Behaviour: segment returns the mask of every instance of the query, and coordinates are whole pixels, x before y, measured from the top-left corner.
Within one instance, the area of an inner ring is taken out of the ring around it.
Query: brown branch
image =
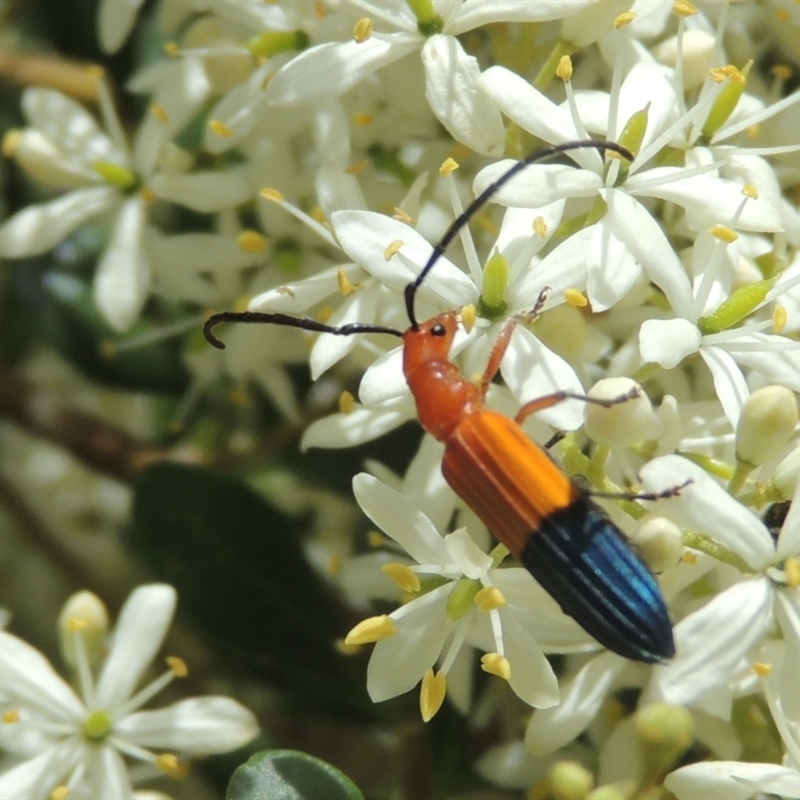
[[[83,63],[57,56],[39,54],[3,49],[0,53],[0,78],[23,87],[32,86],[44,86],[58,90],[84,103],[96,104],[98,96],[97,68],[89,64]]]

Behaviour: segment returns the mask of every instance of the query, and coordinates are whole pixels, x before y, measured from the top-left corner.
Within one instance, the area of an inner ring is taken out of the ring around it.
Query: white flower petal
[[[100,5],[98,17],[98,33],[101,46],[105,53],[114,53],[123,45],[134,25],[140,8],[144,0],[103,0]]]
[[[420,271],[432,253],[433,246],[415,230],[407,225],[384,215],[368,211],[349,210],[335,212],[331,218],[336,236],[347,255],[394,292],[403,292],[406,286]],[[478,293],[474,283],[459,269],[445,257],[441,257],[420,289],[421,294],[434,297],[450,307],[460,307],[477,301]],[[385,255],[387,248],[396,241],[403,241],[401,252],[404,258],[395,255],[387,261]],[[409,268],[408,264],[414,264],[414,272]]]
[[[339,291],[339,276],[340,270],[352,284],[361,284],[366,276],[363,270],[356,264],[345,264],[324,270],[301,280],[282,284],[277,287],[261,293],[252,298],[248,305],[249,311],[301,313]]]
[[[660,499],[652,506],[657,513],[667,517],[686,529],[708,534],[716,541],[740,555],[755,569],[760,569],[771,563],[775,555],[773,541],[767,529],[761,521],[732,497],[697,464],[677,455],[667,455],[652,460],[641,468],[639,474],[646,492],[662,492],[691,480],[689,485],[681,489],[677,497]]]
[[[587,293],[593,312],[602,312],[612,307],[630,291],[640,274],[641,270],[633,254],[612,232],[610,226],[603,220],[592,227],[592,236],[586,257],[588,265]]]
[[[9,258],[19,258],[41,254],[51,249],[84,223],[113,207],[117,203],[118,191],[111,187],[102,186],[84,189],[79,189],[47,203],[31,205],[18,212],[0,226],[0,255]]]
[[[97,747],[85,741],[82,759],[86,762],[87,772],[86,777],[92,796],[106,800],[129,800],[133,794],[130,777],[122,756],[118,750],[107,744]]]
[[[599,711],[617,677],[627,665],[626,660],[612,652],[604,652],[587,662],[579,672],[561,687],[561,702],[553,708],[537,711],[532,715],[525,734],[526,749],[535,755],[551,753],[572,741],[583,732]]]
[[[560,19],[565,15],[589,6],[595,0],[538,0],[534,3],[523,3],[518,0],[465,0],[460,8],[453,24],[446,26],[447,32],[455,36],[483,25],[498,22],[533,22]]]
[[[244,746],[258,734],[259,727],[254,715],[246,708],[231,698],[220,696],[207,696],[187,699],[158,710],[137,712],[129,715],[115,726],[115,734],[123,736],[126,740],[146,748],[173,751],[194,755],[203,755],[226,752]]]
[[[402,609],[403,615],[395,621],[398,633],[377,643],[369,662],[367,673],[367,689],[372,702],[381,702],[409,691],[419,683],[426,671],[434,665],[453,626],[447,619],[446,599],[454,584],[448,583],[409,603]]]
[[[617,122],[617,130],[611,138],[616,142],[633,114],[643,110],[648,104],[647,125],[643,140],[638,149],[642,150],[664,131],[676,109],[676,100],[673,82],[669,77],[672,71],[658,64],[651,62],[640,62],[635,64],[625,78],[620,89]]]
[[[492,558],[481,550],[470,537],[465,528],[461,528],[445,536],[443,541],[450,559],[462,572],[469,579],[478,580],[484,577],[493,564]]]
[[[19,133],[19,138],[14,147],[14,158],[26,173],[36,181],[57,189],[72,189],[78,187],[97,185],[106,185],[97,170],[84,159],[83,155],[71,156],[62,149],[59,144],[51,141],[34,128],[27,128]]]
[[[272,105],[291,106],[311,104],[337,97],[350,89],[377,70],[418,49],[422,43],[421,37],[404,34],[387,34],[380,37],[372,37],[361,43],[353,41],[344,43],[328,42],[305,50],[290,61],[270,81],[267,92],[267,99]]]
[[[537,164],[523,170],[511,179],[492,196],[492,202],[514,207],[541,208],[568,197],[593,197],[602,186],[602,179],[596,173],[561,164]],[[480,171],[474,180],[473,190],[477,197],[518,162],[506,159],[489,165]]]
[[[556,391],[583,392],[578,376],[567,362],[544,345],[527,328],[517,327],[512,335],[512,340],[501,362],[502,376],[516,398],[523,404]],[[567,400],[536,414],[538,418],[560,429],[573,430],[582,424],[584,417],[583,405],[578,400]]]
[[[5,800],[30,800],[34,798],[49,798],[57,787],[63,784],[81,758],[83,747],[81,742],[75,738],[70,738],[46,750],[40,754],[9,769],[0,776],[0,796]]]
[[[664,781],[664,786],[680,800],[747,800],[757,795],[768,794],[783,797],[800,797],[800,772],[772,763],[750,763],[730,761],[710,762],[706,761],[685,766],[669,774]]]
[[[795,487],[794,496],[787,515],[781,528],[776,546],[775,561],[782,561],[789,557],[800,554],[800,480]]]
[[[741,370],[732,356],[720,347],[702,346],[699,351],[701,356],[712,374],[715,390],[724,412],[731,425],[735,429],[738,423],[742,408],[750,393]]]
[[[96,693],[96,706],[112,710],[128,699],[158,651],[173,617],[177,596],[175,589],[167,584],[150,584],[137,587],[129,596],[120,612],[114,632],[110,651],[99,678]]]
[[[496,249],[504,255],[513,266],[522,253],[530,257],[541,250],[555,232],[562,218],[566,200],[560,200],[538,209],[508,208],[503,216],[503,221],[495,245]],[[538,217],[546,230],[543,236],[534,233],[534,223]],[[512,273],[512,282],[515,277]]]
[[[731,676],[739,661],[768,635],[773,617],[772,607],[773,591],[769,581],[764,578],[755,578],[736,584],[712,599],[707,604],[678,623],[674,629],[677,654],[668,665],[654,667],[651,687],[663,700],[674,705],[696,705],[711,714],[725,719],[730,712],[730,696],[725,697]]]
[[[353,488],[356,499],[365,514],[385,533],[397,542],[417,563],[446,565],[452,563],[452,557],[443,539],[428,518],[401,494],[367,473],[361,473],[353,478]]]
[[[789,719],[796,721],[800,720],[800,687],[798,687],[797,676],[792,668],[786,666],[797,664],[800,657],[800,602],[796,596],[796,592],[790,588],[776,592],[775,614],[784,639],[786,650],[783,660],[783,667],[780,671],[780,685],[781,707],[783,712]]]
[[[739,362],[756,370],[771,382],[786,386],[794,391],[800,391],[800,345],[795,341],[790,340],[783,336],[757,332],[757,333],[743,335],[724,345],[726,351]],[[785,349],[788,344],[793,349]]]
[[[480,70],[476,59],[466,54],[457,39],[452,36],[439,34],[430,37],[423,46],[421,55],[426,74],[426,97],[435,115],[456,140],[468,145],[472,149],[480,154],[498,156],[502,154],[505,142],[505,130],[498,109],[478,85]]]
[[[671,320],[645,320],[640,327],[639,336],[639,347],[642,357],[646,362],[657,363],[665,369],[673,369],[687,357],[697,352],[702,340],[702,335],[696,326],[688,320],[679,318]]]
[[[144,232],[146,213],[143,201],[138,196],[125,201],[118,215],[107,247],[96,269],[93,287],[93,294],[96,305],[113,328],[118,331],[127,331],[137,319],[148,296],[150,281],[150,267],[144,241]]]
[[[404,348],[401,346],[390,351],[381,356],[365,371],[359,386],[359,399],[364,405],[373,406],[391,399],[408,395],[409,388],[403,373],[403,362]]]
[[[481,74],[480,85],[503,113],[530,133],[550,144],[558,144],[580,138],[570,114],[532,86],[529,82],[512,71],[495,65]],[[589,169],[600,170],[602,162],[596,151],[578,150],[569,154],[576,162]]]
[[[356,446],[380,437],[404,423],[416,418],[416,406],[410,393],[405,396],[386,401],[376,406],[357,408],[349,414],[334,414],[315,421],[305,430],[301,442],[301,451],[314,447],[329,448],[347,448]]]
[[[595,41],[612,28],[614,21],[618,15],[630,9],[633,4],[633,0],[601,0],[593,3],[585,9],[581,9],[564,18],[561,24],[561,38],[577,48],[581,48]]]
[[[208,272],[237,272],[242,269],[263,262],[263,254],[244,251],[234,236],[209,233],[187,233],[166,236],[156,233],[149,240],[154,268],[159,268],[165,271]]]
[[[662,290],[677,313],[684,315],[684,311],[692,307],[692,296],[691,287],[684,268],[658,223],[642,204],[624,191],[616,189],[602,189],[601,193],[608,206],[608,213],[604,219],[616,237],[628,247],[652,280]]]
[[[153,190],[160,199],[170,201],[185,206],[201,213],[209,213],[221,211],[238,205],[253,197],[254,190],[239,170],[228,170],[226,171],[203,171],[186,174],[158,174],[149,181],[148,187]]]
[[[548,708],[556,705],[559,701],[559,689],[557,679],[539,644],[528,629],[523,625],[512,607],[504,607],[500,612],[505,653],[511,668],[510,686],[517,696],[534,708]]]
[[[63,722],[74,723],[80,720],[85,713],[84,707],[71,688],[54,670],[47,659],[37,650],[22,640],[8,633],[0,631],[0,684],[3,696],[12,702],[35,709],[49,719]]]

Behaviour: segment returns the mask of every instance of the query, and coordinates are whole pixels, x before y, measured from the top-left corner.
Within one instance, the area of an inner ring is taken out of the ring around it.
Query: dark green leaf
[[[256,754],[236,770],[231,779],[226,796],[226,800],[363,800],[363,795],[355,784],[341,772],[322,760],[301,752],[285,750],[274,750]]]

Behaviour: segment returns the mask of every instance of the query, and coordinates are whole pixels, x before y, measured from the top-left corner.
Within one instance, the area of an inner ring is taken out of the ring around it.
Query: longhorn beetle
[[[670,619],[657,582],[642,560],[631,550],[624,535],[582,489],[578,488],[524,432],[520,424],[531,414],[572,398],[607,406],[630,399],[631,395],[603,402],[567,392],[556,392],[526,403],[513,420],[485,407],[485,396],[509,344],[517,319],[509,320],[494,345],[480,385],[465,378],[448,356],[458,326],[458,311],[446,311],[421,324],[415,316],[415,293],[456,235],[497,190],[526,167],[570,150],[593,148],[632,160],[634,155],[617,143],[586,140],[551,146],[530,154],[489,185],[450,226],[414,281],[405,287],[405,305],[411,326],[404,332],[378,325],[355,323],[334,327],[312,320],[275,313],[251,312],[222,312],[209,317],[203,331],[210,344],[222,349],[225,345],[211,332],[214,325],[225,322],[269,323],[346,336],[361,333],[386,333],[404,339],[403,367],[423,428],[445,444],[442,472],[450,486],[573,619],[605,647],[627,658],[650,663],[671,659],[675,651]],[[546,295],[544,291],[528,319],[540,311]],[[644,500],[676,493],[675,489],[659,495],[639,495]]]

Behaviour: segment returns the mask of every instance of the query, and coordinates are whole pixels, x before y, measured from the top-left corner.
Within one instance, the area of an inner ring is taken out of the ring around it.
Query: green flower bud
[[[481,581],[465,578],[461,578],[456,584],[448,597],[446,608],[449,621],[454,621],[459,619],[474,608],[474,599],[476,595],[482,587]]]
[[[510,265],[507,258],[497,251],[488,261],[483,272],[483,282],[479,313],[485,318],[492,319],[503,315],[507,307],[505,297],[509,283]]]
[[[703,335],[708,335],[729,329],[751,313],[762,303],[775,284],[778,276],[772,278],[751,283],[738,289],[710,314],[702,317],[698,320],[697,327]]]
[[[694,738],[694,721],[690,712],[686,709],[669,705],[665,703],[653,703],[638,710],[634,717],[634,724],[642,749],[646,764],[653,770],[668,770],[690,746]]]
[[[552,796],[557,800],[584,800],[593,787],[594,783],[593,774],[579,763],[568,761],[560,761],[552,765],[548,772],[547,780]]]
[[[253,55],[263,58],[269,58],[281,53],[304,49],[309,46],[310,40],[308,34],[300,29],[292,31],[266,31],[251,39],[246,43],[246,47]]]
[[[797,402],[794,393],[786,387],[778,385],[771,385],[753,392],[745,403],[737,425],[736,436],[736,458],[751,466],[757,466],[776,456],[788,442],[794,433],[798,420]]]
[[[735,109],[746,87],[746,78],[752,63],[752,60],[740,71],[731,65],[710,72],[715,80],[727,80],[726,84],[717,97],[708,115],[701,131],[701,135],[698,140],[698,144],[708,144],[713,136],[728,119]]]
[[[649,103],[642,109],[632,114],[625,126],[618,140],[619,144],[631,151],[635,156],[641,147],[647,129],[649,109],[651,104]]]

